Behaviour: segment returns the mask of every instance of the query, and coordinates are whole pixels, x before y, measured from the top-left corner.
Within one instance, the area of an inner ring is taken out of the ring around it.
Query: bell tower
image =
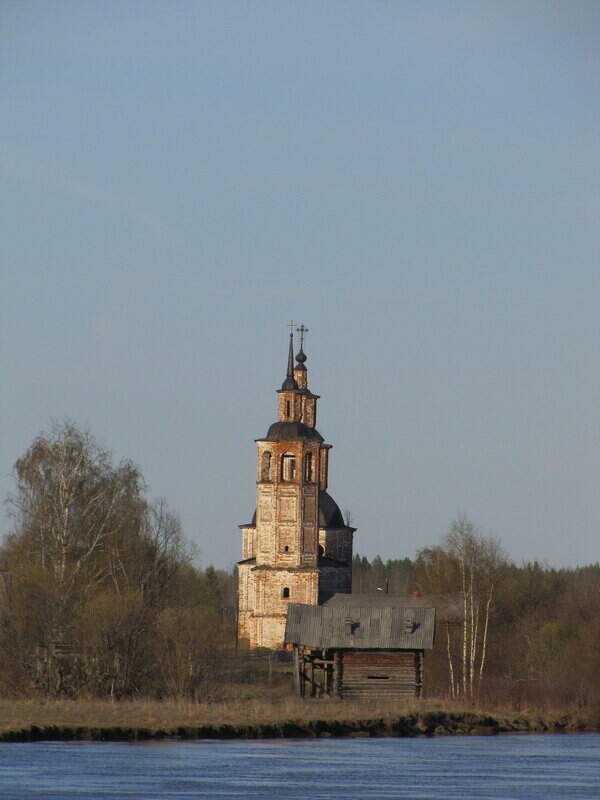
[[[242,561],[238,563],[238,638],[252,646],[281,647],[283,643],[287,605],[291,602],[317,605],[327,592],[351,590],[352,528],[345,525],[338,507],[327,493],[329,446],[316,429],[317,397],[308,388],[308,374],[303,339],[308,330],[303,325],[296,330],[300,337],[300,349],[294,360],[293,329],[290,333],[286,376],[277,394],[277,421],[270,426],[265,438],[256,440],[256,512],[250,524],[240,526],[242,533]]]

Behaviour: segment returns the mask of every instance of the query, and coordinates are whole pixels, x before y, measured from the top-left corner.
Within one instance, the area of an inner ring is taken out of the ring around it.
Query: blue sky
[[[487,534],[498,536],[511,556],[562,565],[598,561],[600,512],[599,242],[600,186],[600,5],[596,2],[213,2],[5,2],[0,13],[2,312],[2,494],[11,490],[11,465],[51,420],[68,418],[89,429],[116,458],[130,457],[143,469],[151,497],[164,496],[178,513],[203,562],[228,567],[239,557],[238,524],[249,520],[254,504],[254,444],[275,418],[275,394],[285,372],[287,322],[291,317],[311,329],[306,344],[311,389],[321,395],[318,430],[333,444],[330,491],[359,527],[355,545],[360,554],[404,557],[439,540],[456,514],[467,513]]]

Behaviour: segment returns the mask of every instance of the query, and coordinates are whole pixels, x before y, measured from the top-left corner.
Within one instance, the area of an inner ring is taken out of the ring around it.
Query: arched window
[[[312,482],[313,478],[312,453],[309,452],[304,455],[304,480],[307,482]]]
[[[286,400],[286,416],[289,417],[290,417],[291,407],[289,399],[287,402]]]
[[[270,472],[271,468],[271,451],[266,451],[262,453],[261,474],[261,481],[267,481],[271,480],[271,476]]]
[[[282,598],[289,598],[290,596],[290,589],[287,587],[283,587],[282,592]]]
[[[282,456],[281,467],[282,465],[281,474],[282,481],[291,481],[295,480],[296,472],[296,460],[294,455],[287,453]]]

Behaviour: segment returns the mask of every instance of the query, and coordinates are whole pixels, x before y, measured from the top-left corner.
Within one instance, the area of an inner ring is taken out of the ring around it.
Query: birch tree
[[[57,601],[49,634],[51,638],[61,638],[69,613],[80,591],[85,585],[102,581],[107,576],[107,561],[99,556],[109,549],[109,544],[135,516],[135,524],[140,524],[140,503],[141,475],[129,461],[113,467],[108,453],[100,448],[89,434],[82,432],[69,422],[54,426],[50,433],[39,435],[24,455],[14,464],[17,487],[9,502],[15,521],[14,546],[30,563],[37,564],[53,588]]]
[[[483,537],[479,531],[464,515],[451,524],[450,530],[445,540],[445,546],[450,556],[458,565],[463,609],[461,653],[462,695],[472,697],[483,676],[486,664],[490,615],[494,595],[496,575],[503,557],[500,545],[495,539]]]
[[[415,568],[419,588],[426,593],[441,594],[448,593],[459,594],[461,607],[460,624],[451,626],[446,622],[444,630],[448,667],[449,693],[451,697],[473,697],[484,675],[487,660],[490,616],[492,611],[497,577],[500,567],[506,560],[498,542],[492,538],[486,538],[465,516],[461,516],[451,524],[450,529],[440,546],[423,549],[418,553]]]

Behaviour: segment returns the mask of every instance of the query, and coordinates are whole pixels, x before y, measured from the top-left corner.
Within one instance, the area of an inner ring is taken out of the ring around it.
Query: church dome
[[[265,438],[266,441],[276,442],[289,440],[306,439],[322,442],[325,441],[315,428],[312,428],[301,422],[297,421],[285,422],[280,421],[272,424],[269,429]]]
[[[346,527],[339,507],[333,498],[325,491],[319,492],[319,528],[342,528]]]

